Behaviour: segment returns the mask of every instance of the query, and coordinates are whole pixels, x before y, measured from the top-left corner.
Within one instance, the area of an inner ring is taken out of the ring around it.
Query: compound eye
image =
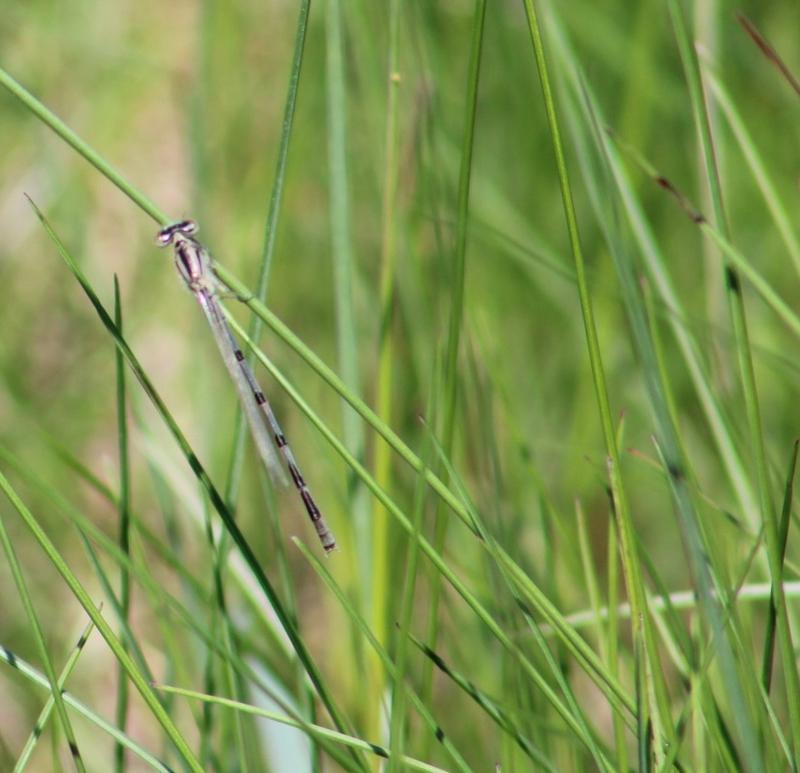
[[[198,226],[196,222],[192,220],[185,220],[175,226],[176,230],[179,230],[183,233],[187,235],[192,235],[198,232]]]
[[[174,228],[175,227],[171,226],[160,230],[156,236],[156,242],[158,245],[163,247],[168,245],[172,242],[174,234]]]

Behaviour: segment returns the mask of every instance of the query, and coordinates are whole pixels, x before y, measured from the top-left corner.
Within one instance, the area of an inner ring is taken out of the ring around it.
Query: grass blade
[[[120,173],[68,126],[27,90],[6,71],[0,67],[0,83],[27,108],[111,182],[145,212],[163,227],[172,221],[147,197],[131,185]]]
[[[158,689],[178,695],[198,700],[213,702],[221,706],[272,720],[307,732],[312,738],[327,739],[344,745],[352,749],[370,753],[384,759],[388,759],[389,754],[388,750],[379,745],[316,725],[308,725],[286,716],[254,706],[173,686],[165,685],[158,685]],[[421,771],[425,773],[446,773],[443,769],[403,755],[402,762],[408,769]]]
[[[30,735],[17,760],[13,773],[22,773],[26,768],[31,756],[53,710],[55,703],[51,694],[38,717]],[[58,679],[59,694],[62,692],[81,655],[84,646],[93,628],[93,623],[89,622],[79,638],[75,647],[66,662]]]
[[[106,721],[67,691],[62,690],[63,701],[79,714],[84,717],[105,733],[124,746],[153,768],[161,773],[172,773],[171,769],[128,736]],[[24,675],[30,681],[42,687],[48,688],[49,684],[47,678],[32,666],[0,644],[0,660]]]

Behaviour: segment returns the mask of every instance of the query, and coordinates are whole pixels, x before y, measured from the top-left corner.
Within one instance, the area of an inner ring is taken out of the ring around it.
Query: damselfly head
[[[192,220],[185,220],[167,226],[158,232],[156,239],[157,244],[161,247],[171,245],[177,235],[191,236],[198,231],[198,226],[196,222]]]

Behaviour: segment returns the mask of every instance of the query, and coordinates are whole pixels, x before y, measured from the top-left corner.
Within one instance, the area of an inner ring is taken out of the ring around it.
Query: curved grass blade
[[[393,682],[390,709],[389,735],[391,756],[387,773],[396,773],[399,767],[398,758],[407,736],[407,694],[412,691],[411,686],[406,684],[406,674],[408,667],[408,634],[412,622],[419,569],[419,536],[422,530],[424,511],[428,492],[423,473],[416,477],[412,510],[412,520],[413,532],[407,549],[402,592],[399,609],[399,621],[395,622],[399,633],[395,645],[395,662],[391,670],[387,670]],[[433,383],[430,392],[429,405],[426,414],[435,416],[435,401],[439,391],[439,367],[434,367]],[[421,458],[425,468],[429,467],[432,449],[429,442],[424,446]],[[423,757],[428,755],[427,743],[423,748]],[[412,699],[415,704],[423,702]]]
[[[163,227],[172,221],[147,197],[127,181],[115,168],[93,149],[75,132],[0,66],[0,83],[28,109],[76,151],[145,212]]]
[[[290,717],[283,715],[248,704],[204,694],[181,688],[165,685],[157,685],[158,689],[189,698],[205,701],[210,701],[222,706],[275,721],[288,726],[293,727],[308,733],[310,737],[318,739],[328,739],[354,749],[370,753],[384,759],[388,759],[389,754],[388,750],[379,745],[316,725],[312,725],[300,722]],[[403,756],[402,761],[408,769],[420,771],[424,773],[448,773],[443,769],[409,757]]]

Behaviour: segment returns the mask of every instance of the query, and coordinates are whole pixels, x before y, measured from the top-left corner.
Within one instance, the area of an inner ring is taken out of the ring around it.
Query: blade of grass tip
[[[800,714],[800,689],[797,668],[789,623],[783,584],[783,572],[793,499],[794,483],[800,441],[795,440],[786,479],[785,491],[778,536],[779,564],[775,567],[777,574],[772,575],[772,586],[763,653],[762,672],[762,683],[766,692],[770,692],[774,657],[775,630],[777,625],[784,671],[784,680],[791,719]],[[793,725],[793,733],[798,729]]]
[[[469,211],[472,165],[486,10],[486,0],[475,0],[472,21],[469,67],[467,76],[457,204],[456,242],[454,247],[450,281],[452,285],[450,313],[444,365],[442,405],[443,418],[442,443],[448,457],[452,454],[454,437],[459,384],[458,361],[464,312],[467,237],[469,230]],[[439,607],[442,585],[437,575],[431,580],[428,625],[426,640],[432,648],[436,648],[440,618]],[[441,510],[441,505],[437,503],[433,543],[435,550],[442,554],[446,540],[448,519]],[[429,662],[423,674],[423,697],[432,691],[432,667]]]
[[[146,213],[162,226],[168,225],[172,221],[149,198],[135,188],[115,169],[59,118],[0,66],[0,83],[29,110],[62,139],[66,142]]]
[[[14,508],[18,512],[38,543],[96,626],[116,657],[122,664],[129,677],[134,683],[148,707],[191,769],[200,773],[201,769],[183,736],[166,713],[140,672],[103,617],[99,614],[85,589],[19,496],[4,475],[0,471],[0,487]],[[58,706],[60,694],[56,688],[56,705]],[[56,681],[54,675],[50,682],[52,688]],[[0,528],[4,535],[5,530]]]
[[[291,717],[255,706],[215,696],[207,695],[183,688],[159,684],[157,689],[197,700],[212,701],[221,706],[271,720],[306,732],[312,739],[316,738],[330,740],[354,749],[370,753],[384,759],[388,759],[389,754],[388,750],[379,745],[317,725],[310,725],[299,721]],[[402,760],[405,767],[411,770],[417,770],[426,773],[447,773],[444,769],[404,756]]]
[[[51,714],[55,704],[52,695],[50,695],[37,720],[17,760],[13,773],[22,773],[26,767]],[[58,679],[59,692],[62,692],[81,655],[84,646],[94,626],[93,622],[90,621],[79,638],[75,647],[66,662]]]
[[[445,576],[456,592],[460,595],[491,633],[518,661],[528,675],[575,734],[585,743],[591,743],[585,737],[581,728],[544,678],[519,647],[514,644],[501,626],[475,596],[468,589],[426,539],[420,534],[418,540],[423,551],[439,572]],[[413,535],[413,526],[403,512],[377,483],[360,462],[356,460],[264,354],[260,349],[254,349],[257,358],[275,380],[287,393],[293,401],[312,422],[350,467],[354,469],[365,484],[395,518],[409,535]],[[249,347],[253,347],[244,330],[227,310],[222,308],[235,334]],[[509,558],[508,565],[521,571]],[[424,468],[419,461],[419,470]],[[434,476],[430,480],[438,481]],[[341,394],[346,395],[346,389]]]
[[[299,539],[292,538],[303,555],[328,588],[334,595],[341,606],[368,642],[380,660],[387,673],[396,685],[401,681],[398,669],[386,650],[369,626],[363,615],[361,615],[328,570]],[[449,738],[428,707],[410,685],[406,685],[407,694],[419,715],[431,731],[432,735],[441,743],[459,770],[465,773],[472,770]]]
[[[214,507],[276,614],[293,647],[336,726],[343,729],[350,725],[335,703],[310,653],[266,575],[253,550],[241,531],[223,499],[140,364],[125,340],[121,335],[86,278],[44,216],[31,200],[37,216],[72,274],[81,286],[108,332],[112,335],[134,374],[172,434],[195,475],[207,491]],[[367,764],[361,761],[362,767]]]
[[[72,726],[65,708],[53,663],[48,648],[43,630],[32,599],[29,593],[26,581],[13,544],[5,526],[4,519],[0,516],[0,539],[21,601],[40,657],[44,665],[59,722],[65,734],[74,766],[81,773],[85,773],[85,767]],[[11,486],[0,472],[0,488],[13,500],[9,492]]]
[[[480,709],[506,733],[533,762],[542,769],[553,771],[558,770],[549,759],[536,748],[533,744],[521,731],[506,710],[499,705],[482,690],[463,675],[450,667],[440,655],[411,633],[407,631],[407,637],[431,663],[450,679],[478,705]]]
[[[632,628],[634,640],[643,635],[646,639],[645,653],[650,661],[651,674],[660,673],[660,665],[647,614],[644,587],[635,544],[634,530],[622,476],[600,346],[587,280],[576,215],[554,99],[549,79],[542,37],[533,0],[524,0],[524,5],[557,167],[567,228],[575,265],[578,290],[593,381],[607,453],[610,461],[611,485],[617,499],[615,512],[621,544],[621,552],[626,583],[633,612]],[[668,736],[672,735],[669,715],[660,717]]]
[[[130,476],[127,429],[126,390],[124,361],[119,350],[114,347],[116,380],[118,447],[120,478],[119,497],[119,541],[121,551],[126,555],[130,556]],[[117,727],[124,731],[127,723],[128,703],[128,684],[121,666],[118,663],[116,718]],[[120,613],[125,622],[129,622],[130,606],[130,578],[127,570],[123,565],[120,569]],[[115,274],[114,279],[114,300],[115,324],[122,334],[123,324],[119,282]],[[119,773],[124,770],[124,747],[118,743],[115,748],[115,769]]]
[[[398,106],[401,75],[399,68],[399,25],[402,0],[390,0],[388,10],[388,54],[386,80],[387,90],[381,231],[381,263],[379,283],[380,324],[379,331],[375,402],[377,415],[387,423],[391,421],[393,398],[393,363],[395,356],[393,325],[396,287],[395,282],[396,236],[398,215],[396,208],[399,170],[398,157]],[[373,503],[372,526],[372,561],[370,581],[361,584],[368,589],[372,626],[382,644],[386,644],[389,609],[388,602],[391,597],[389,579],[392,573],[394,551],[389,544],[389,514],[377,503]],[[376,659],[370,658],[367,663],[367,689],[370,724],[369,728],[373,733],[378,729],[380,703],[384,688],[384,676]],[[377,485],[386,490],[391,489],[391,451],[383,444],[377,444],[374,451],[373,464]]]
[[[109,723],[66,690],[62,690],[62,696],[65,703],[75,711],[108,735],[114,740],[119,742],[159,773],[174,773],[171,769],[128,736],[113,725]],[[0,644],[0,660],[16,670],[32,682],[44,688],[48,688],[49,684],[46,676],[4,646]]]

